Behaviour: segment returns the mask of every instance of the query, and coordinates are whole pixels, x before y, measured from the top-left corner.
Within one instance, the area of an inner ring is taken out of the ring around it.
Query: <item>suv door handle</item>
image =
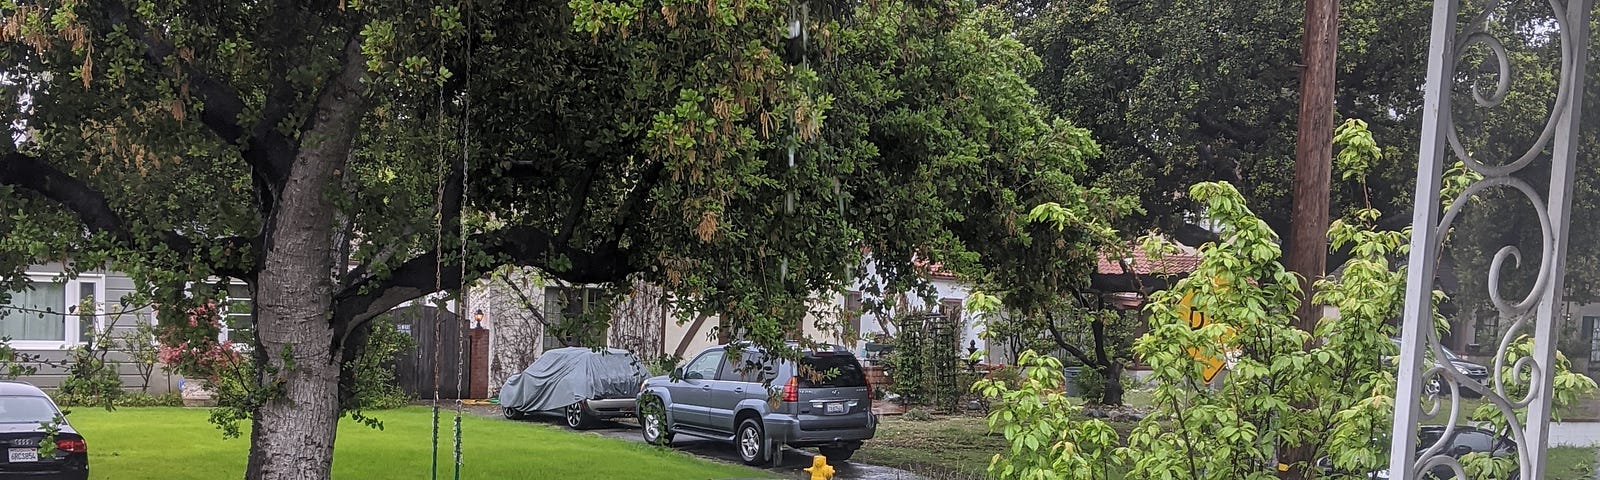
[[[732,390],[736,393],[743,393],[744,391],[745,390],[741,387],[737,387]]]
[[[703,385],[702,388],[703,391],[710,391],[711,389],[711,387],[708,383],[707,385]]]

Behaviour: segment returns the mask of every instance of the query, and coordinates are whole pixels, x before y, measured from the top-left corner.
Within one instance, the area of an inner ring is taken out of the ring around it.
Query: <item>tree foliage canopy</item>
[[[563,282],[621,285],[640,280],[665,285],[680,311],[720,314],[727,326],[758,342],[778,344],[786,327],[816,307],[806,300],[875,273],[886,291],[917,291],[929,265],[1006,283],[1091,258],[1078,243],[1094,193],[1077,182],[1098,149],[1084,130],[1049,119],[1026,80],[1041,64],[1011,33],[1010,16],[965,2],[792,5],[756,1],[390,2],[127,2],[116,0],[6,2],[0,32],[0,114],[14,137],[0,159],[0,257],[7,279],[33,261],[70,260],[83,269],[105,264],[132,273],[166,304],[181,304],[183,283],[217,277],[242,278],[254,289],[259,381],[266,394],[242,407],[256,416],[250,476],[305,479],[325,475],[332,442],[331,375],[359,350],[367,321],[400,303],[455,286],[502,265],[526,265]],[[1031,229],[1017,219],[1042,202],[1057,202],[1086,214],[1066,229]],[[297,446],[315,461],[290,461],[290,434],[321,439]],[[1043,262],[1015,245],[1050,246]]]

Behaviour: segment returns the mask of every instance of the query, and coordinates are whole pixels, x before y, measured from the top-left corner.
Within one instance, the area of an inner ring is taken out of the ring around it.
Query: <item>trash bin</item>
[[[1066,395],[1076,397],[1082,394],[1081,390],[1077,382],[1077,378],[1081,373],[1083,367],[1067,367],[1063,369],[1064,377],[1064,387]]]

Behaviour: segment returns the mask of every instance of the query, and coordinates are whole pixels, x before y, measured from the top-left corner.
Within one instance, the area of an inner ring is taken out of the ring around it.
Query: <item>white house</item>
[[[531,270],[507,270],[473,287],[468,309],[483,312],[483,325],[491,331],[490,387],[495,391],[509,376],[524,369],[545,350],[565,346],[563,340],[547,333],[548,327],[599,306],[604,292],[591,286],[561,284],[543,279]],[[987,344],[980,336],[979,318],[965,311],[964,305],[973,287],[932,265],[926,273],[936,299],[931,303],[916,295],[902,295],[892,299],[864,298],[862,293],[873,279],[864,280],[842,295],[817,296],[812,313],[798,333],[813,341],[843,344],[861,354],[868,338],[880,333],[893,333],[896,328],[890,320],[893,314],[911,311],[946,311],[961,319],[960,343],[964,347],[976,343],[979,349],[987,349]],[[672,307],[672,298],[657,285],[635,284],[630,295],[610,305],[611,322],[605,336],[607,347],[625,348],[646,359],[665,357],[686,357],[721,343],[717,335],[718,317],[711,315],[683,318]],[[890,304],[889,313],[857,315],[866,300]]]

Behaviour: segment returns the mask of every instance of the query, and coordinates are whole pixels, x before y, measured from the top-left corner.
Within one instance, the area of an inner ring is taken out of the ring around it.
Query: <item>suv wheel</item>
[[[659,400],[648,400],[640,409],[640,424],[642,428],[642,435],[645,442],[654,445],[669,446],[674,436],[666,420],[663,403]]]
[[[568,427],[577,430],[585,430],[593,427],[596,421],[584,406],[583,401],[569,406],[565,409],[565,422]]]
[[[510,407],[503,407],[503,414],[506,419],[511,420],[519,420],[525,418],[525,415],[521,412],[517,410]]]
[[[764,428],[756,418],[748,418],[741,423],[736,438],[736,446],[744,463],[754,466],[763,466],[770,463],[772,453],[764,433]]]
[[[830,463],[848,461],[859,447],[853,446],[839,446],[837,447],[823,446],[818,448],[820,454]]]

